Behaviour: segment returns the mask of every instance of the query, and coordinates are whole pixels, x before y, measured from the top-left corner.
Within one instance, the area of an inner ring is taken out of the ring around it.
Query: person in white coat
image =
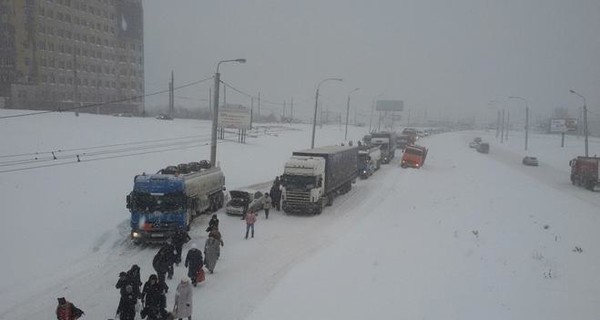
[[[193,290],[191,282],[188,277],[184,277],[181,281],[177,287],[176,291],[173,312],[173,318],[181,320],[187,317],[188,320],[192,320],[192,302]]]

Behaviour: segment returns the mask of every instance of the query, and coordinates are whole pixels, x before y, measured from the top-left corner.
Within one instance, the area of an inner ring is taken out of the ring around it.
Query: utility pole
[[[501,111],[499,110],[497,110],[497,115],[496,132],[496,138],[498,138],[500,133],[500,127],[501,115]]]
[[[510,111],[507,111],[506,128],[505,136],[505,140],[508,141],[509,132],[510,128],[510,121],[509,123],[510,117]]]
[[[168,113],[169,117],[173,118],[174,112],[174,72],[172,69],[171,75],[171,79],[169,85],[169,106]]]
[[[290,119],[291,117],[291,122],[293,122],[294,116],[294,103],[293,103],[294,101],[292,96],[291,101],[291,114]]]
[[[285,118],[286,114],[286,102],[284,99],[283,106],[283,118]]]
[[[504,137],[505,123],[505,111],[503,108],[502,113],[502,117],[501,134],[501,143],[505,142],[504,141]]]
[[[260,118],[261,115],[261,103],[260,92],[258,92],[258,114]]]

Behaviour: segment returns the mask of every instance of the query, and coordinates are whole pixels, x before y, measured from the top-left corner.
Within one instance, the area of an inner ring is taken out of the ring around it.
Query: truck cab
[[[320,212],[323,206],[321,200],[324,195],[325,171],[325,159],[319,157],[299,156],[292,156],[285,164],[282,182],[282,199],[283,211],[290,212],[301,210],[299,204],[308,204],[308,210],[312,212]]]
[[[358,169],[359,175],[361,179],[366,179],[370,176],[377,170],[380,168],[381,158],[381,150],[377,147],[368,148],[362,149],[358,151]]]
[[[406,146],[400,164],[402,168],[410,167],[415,168],[421,168],[424,164],[428,151],[425,147],[417,145]]]

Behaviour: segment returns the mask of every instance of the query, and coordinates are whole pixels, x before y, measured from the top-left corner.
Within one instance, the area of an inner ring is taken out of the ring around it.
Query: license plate
[[[151,237],[164,237],[164,234],[160,233],[153,233],[152,232]]]

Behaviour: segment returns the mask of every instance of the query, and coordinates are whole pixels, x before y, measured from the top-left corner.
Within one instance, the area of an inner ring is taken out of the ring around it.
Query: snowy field
[[[244,241],[245,224],[238,218],[219,212],[225,244],[214,274],[207,275],[207,281],[194,289],[194,319],[460,319],[596,319],[600,311],[600,279],[595,275],[600,265],[600,194],[570,185],[568,160],[583,153],[583,138],[567,137],[565,148],[560,148],[560,135],[530,134],[528,154],[539,157],[540,167],[522,166],[524,133],[513,131],[502,145],[493,131],[443,133],[419,141],[430,149],[423,169],[401,169],[396,162],[384,166],[368,180],[359,180],[348,194],[339,197],[317,217],[290,216],[273,211],[268,221],[260,214],[254,239]],[[158,248],[134,246],[128,239],[128,212],[125,207],[125,197],[131,190],[134,176],[143,172],[153,173],[166,166],[210,158],[210,123],[205,121],[126,118],[82,114],[62,113],[0,120],[0,201],[1,205],[0,246],[3,257],[0,272],[6,277],[0,284],[0,319],[53,319],[57,297],[64,296],[86,312],[85,319],[112,319],[120,297],[115,285],[119,273],[138,263],[144,283],[152,272],[151,261]],[[218,157],[229,190],[253,185],[266,191],[293,150],[309,148],[312,128],[308,125],[258,125],[243,144],[237,143],[234,134],[219,142]],[[316,146],[339,144],[344,139],[344,126],[332,125],[317,129]],[[208,215],[195,220],[190,234],[197,245],[203,246]],[[174,288],[186,271],[181,265],[169,281],[168,308],[173,306]],[[480,154],[467,145],[477,135],[490,144],[490,154]],[[349,139],[357,141],[369,128],[349,126]],[[600,154],[600,139],[590,138],[590,154]],[[0,116],[20,113],[14,110],[0,110]]]

